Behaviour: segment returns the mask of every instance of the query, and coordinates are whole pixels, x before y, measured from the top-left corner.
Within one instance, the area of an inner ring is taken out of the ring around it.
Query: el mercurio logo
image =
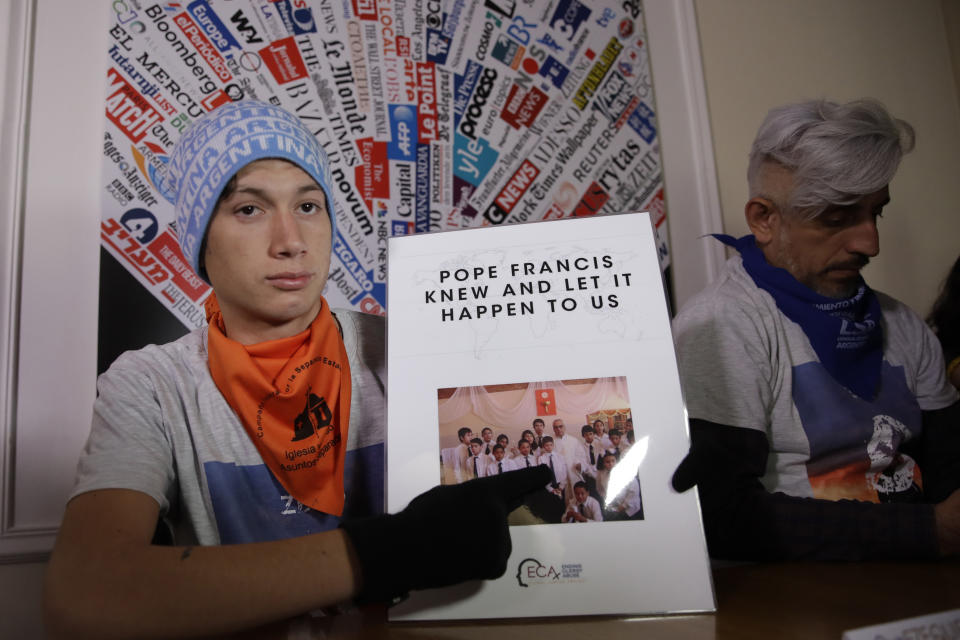
[[[558,567],[545,564],[534,558],[526,558],[518,564],[516,576],[518,583],[521,587],[529,587],[535,584],[558,584],[576,582],[585,582],[581,575],[583,569],[581,564],[562,564]]]

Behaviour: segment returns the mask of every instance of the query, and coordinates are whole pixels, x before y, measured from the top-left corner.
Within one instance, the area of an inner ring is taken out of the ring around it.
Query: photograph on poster
[[[438,389],[439,472],[441,484],[457,484],[474,478],[495,475],[540,464],[550,466],[554,479],[541,490],[531,494],[509,515],[509,523],[516,526],[546,524],[643,520],[644,514],[638,469],[647,445],[642,437],[638,446],[634,432],[625,376],[615,377],[447,388]]]

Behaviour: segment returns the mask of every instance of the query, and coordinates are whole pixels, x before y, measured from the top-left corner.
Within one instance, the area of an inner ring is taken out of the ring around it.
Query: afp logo
[[[407,105],[388,105],[388,112],[392,139],[387,145],[387,157],[392,160],[415,161],[415,144],[418,138],[418,128],[416,111]]]

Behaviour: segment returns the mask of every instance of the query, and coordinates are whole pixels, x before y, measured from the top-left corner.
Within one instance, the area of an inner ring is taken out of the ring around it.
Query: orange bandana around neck
[[[342,515],[344,503],[344,467],[351,398],[351,377],[345,347],[336,322],[325,299],[316,318],[307,330],[293,337],[244,346],[226,336],[219,306],[212,291],[207,301],[209,367],[215,384],[236,413],[270,471],[291,495],[307,507],[338,516]]]

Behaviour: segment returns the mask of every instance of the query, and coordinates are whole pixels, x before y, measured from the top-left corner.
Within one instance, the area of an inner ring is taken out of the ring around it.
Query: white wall
[[[842,101],[869,95],[882,100],[894,114],[909,121],[917,130],[917,149],[906,157],[891,187],[892,200],[880,224],[881,254],[864,272],[869,285],[899,298],[924,315],[928,310],[944,277],[960,251],[960,111],[941,0],[723,0],[695,0],[725,231],[737,236],[747,232],[742,210],[747,198],[745,173],[749,145],[768,108],[799,99],[824,97]],[[951,32],[956,38],[957,19]]]
[[[20,564],[0,564],[0,636],[12,638],[41,638],[40,601],[44,563],[40,561],[51,545],[78,453],[89,426],[91,402],[94,394],[99,202],[100,128],[101,121],[105,62],[104,34],[110,3],[0,0],[0,190],[0,423],[0,563],[16,561]],[[36,47],[31,48],[30,33],[35,25]]]

